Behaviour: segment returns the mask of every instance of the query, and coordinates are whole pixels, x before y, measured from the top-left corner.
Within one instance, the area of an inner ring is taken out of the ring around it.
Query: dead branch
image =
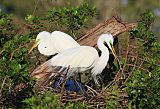
[[[120,34],[133,28],[137,26],[137,23],[129,23],[125,22],[114,16],[113,17],[99,24],[95,27],[92,29],[91,29],[85,34],[77,40],[80,45],[93,46],[95,46],[99,35],[105,33],[109,33],[113,35],[114,37]]]

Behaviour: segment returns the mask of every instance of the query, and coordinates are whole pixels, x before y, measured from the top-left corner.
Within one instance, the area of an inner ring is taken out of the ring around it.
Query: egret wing
[[[95,48],[87,46],[82,46],[78,47],[72,48],[60,53],[51,59],[51,65],[54,66],[69,67],[70,65],[70,68],[84,68],[92,66],[93,64],[97,59],[98,58],[99,58],[97,51]]]
[[[59,31],[56,31],[52,32],[51,36],[52,36],[54,40],[53,39],[54,43],[53,41],[54,44],[55,49],[56,48],[58,52],[61,52],[67,49],[69,49],[75,47],[80,46],[71,36],[63,32]]]

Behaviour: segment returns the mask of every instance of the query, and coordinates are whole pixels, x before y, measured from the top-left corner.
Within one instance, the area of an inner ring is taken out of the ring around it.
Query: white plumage
[[[55,31],[51,33],[52,39],[53,42],[51,43],[53,43],[55,48],[57,49],[58,53],[59,53],[70,48],[71,48],[75,47],[80,46],[71,36],[63,32],[57,31]]]
[[[63,32],[59,31],[55,31],[51,33],[44,31],[41,32],[37,35],[36,42],[33,46],[29,51],[29,54],[37,45],[38,47],[38,49],[41,54],[48,56],[53,55],[57,53],[59,53],[67,49],[75,47],[80,46],[71,36]]]
[[[109,48],[115,56],[113,48],[111,47],[113,44],[113,36],[109,34],[102,34],[99,38],[97,43],[98,47],[100,50],[102,52],[100,57],[99,58],[98,53],[96,49],[92,47],[88,46],[80,46],[69,49],[66,50],[61,52],[58,55],[54,56],[50,61],[49,59],[49,64],[54,67],[61,67],[61,70],[60,68],[59,72],[64,71],[61,73],[65,73],[66,70],[63,70],[69,68],[68,72],[67,73],[67,77],[73,76],[75,74],[79,72],[80,72],[91,69],[92,76],[95,82],[95,83],[99,83],[98,82],[96,78],[96,75],[100,74],[107,64],[109,59],[109,51],[108,49]],[[104,45],[104,43],[107,43],[108,47],[108,48]]]

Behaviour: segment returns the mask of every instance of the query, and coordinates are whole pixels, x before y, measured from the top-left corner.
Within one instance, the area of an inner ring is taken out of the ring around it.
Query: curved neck
[[[101,62],[105,64],[101,64],[104,66],[102,66],[104,69],[107,64],[109,59],[109,52],[108,48],[104,45],[104,41],[103,40],[99,40],[97,43],[98,47],[99,48],[101,52],[101,56],[100,56],[98,61],[101,63]]]
[[[102,53],[101,56],[103,54],[107,54],[105,53],[109,54],[109,52],[108,48],[104,45],[104,41],[102,40],[98,40],[97,45],[99,49]]]
[[[96,75],[101,73],[106,66],[108,62],[109,58],[109,51],[107,47],[103,44],[103,40],[98,40],[97,44],[99,49],[100,49],[101,53],[101,55],[94,65],[93,69],[92,70],[92,75],[96,83],[97,79],[96,81]]]

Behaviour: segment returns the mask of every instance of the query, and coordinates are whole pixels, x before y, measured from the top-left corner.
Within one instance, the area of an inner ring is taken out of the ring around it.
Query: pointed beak
[[[115,51],[113,46],[111,46],[111,51],[115,58],[117,58]]]
[[[120,62],[117,56],[116,57],[116,53],[113,46],[111,46],[111,51],[117,61],[120,68],[121,68]]]
[[[38,46],[38,42],[40,41],[36,41],[31,48],[28,53],[29,55],[33,49]]]

